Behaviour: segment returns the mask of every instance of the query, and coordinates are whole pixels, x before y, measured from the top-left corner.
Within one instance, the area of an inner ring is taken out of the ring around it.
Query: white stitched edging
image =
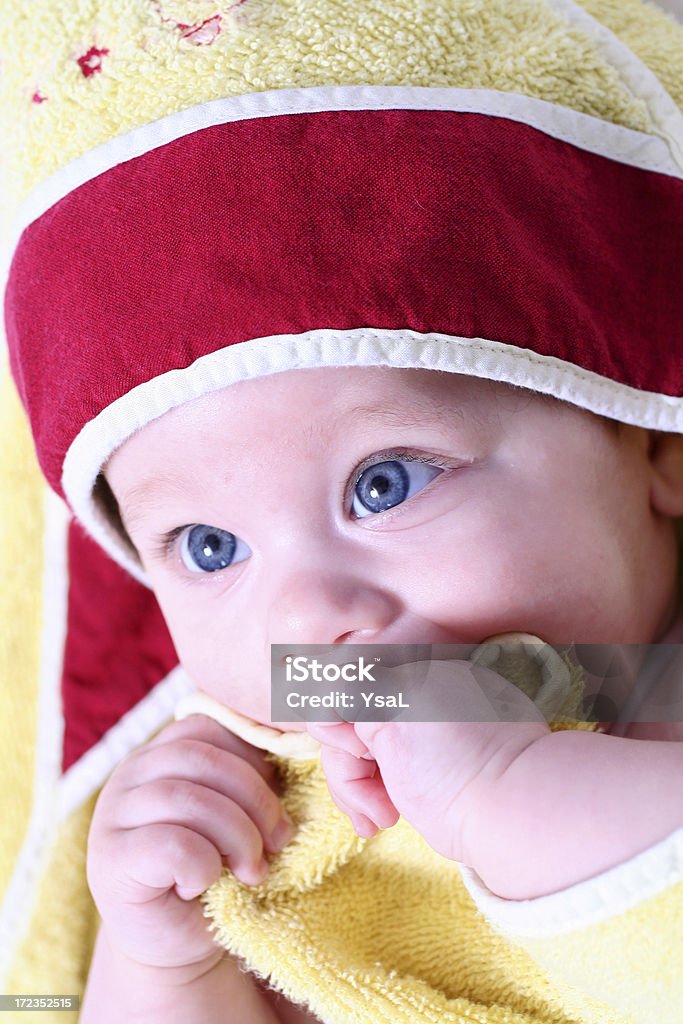
[[[102,786],[115,767],[130,753],[145,743],[163,726],[172,720],[177,702],[195,688],[182,666],[178,665],[162,680],[158,683],[111,727],[94,746],[89,749],[63,776],[57,796],[57,820],[61,822]]]
[[[683,114],[656,74],[624,43],[609,29],[594,18],[574,0],[548,0],[549,4],[558,12],[562,14],[573,24],[591,38],[608,63],[617,70],[630,92],[645,103],[652,121],[670,144],[672,154],[679,168],[683,170]]]
[[[563,399],[597,414],[650,429],[683,433],[683,398],[642,391],[605,378],[560,359],[493,340],[365,327],[343,331],[327,329],[253,339],[209,353],[185,368],[171,370],[133,388],[85,424],[68,449],[63,465],[62,488],[77,518],[98,544],[123,568],[149,589],[147,574],[103,510],[93,499],[92,489],[99,471],[113,451],[137,430],[174,407],[237,382],[296,368],[374,365],[442,370],[511,383]]]
[[[527,900],[505,900],[490,891],[475,870],[458,862],[464,884],[478,908],[492,925],[511,935],[541,937],[559,935],[610,920],[683,880],[683,828],[680,828],[655,845],[635,856],[626,862],[559,892]]]

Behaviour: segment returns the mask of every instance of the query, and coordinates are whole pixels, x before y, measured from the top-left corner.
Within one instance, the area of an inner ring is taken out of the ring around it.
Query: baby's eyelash
[[[151,557],[156,561],[164,561],[167,557],[174,542],[179,535],[192,524],[185,524],[187,525],[177,527],[155,538],[151,550]]]
[[[443,469],[447,467],[447,460],[424,454],[418,454],[410,449],[399,448],[380,453],[379,457],[376,453],[363,460],[350,478],[344,496],[344,506],[350,506],[354,489],[364,472],[370,467],[394,460],[413,461],[429,464]]]
[[[445,459],[416,452],[410,449],[402,448],[397,448],[380,453],[380,458],[376,453],[368,457],[361,462],[352,477],[354,485],[366,469],[374,465],[379,465],[385,462],[400,459],[406,461],[418,461],[441,467]]]

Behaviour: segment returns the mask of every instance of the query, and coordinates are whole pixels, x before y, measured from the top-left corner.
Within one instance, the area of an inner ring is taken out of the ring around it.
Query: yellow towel
[[[295,837],[280,854],[270,857],[271,869],[263,883],[255,887],[242,885],[228,869],[201,899],[218,941],[270,984],[326,1021],[364,1024],[367,1020],[393,1022],[484,1020],[494,1022],[510,1021],[513,1005],[523,1021],[563,1019],[554,1015],[535,1017],[528,997],[514,998],[505,1006],[490,1005],[485,1017],[471,1016],[474,1006],[464,995],[474,991],[465,980],[477,966],[478,1000],[483,997],[483,960],[491,956],[486,983],[490,999],[503,978],[512,978],[510,963],[502,967],[495,937],[473,916],[470,900],[462,886],[457,864],[436,853],[405,819],[369,840],[361,838],[330,798],[319,757],[312,757],[302,741],[299,756],[266,755],[280,773],[283,805],[299,828]],[[540,641],[525,651],[510,633],[498,647],[493,637],[478,650],[492,655],[486,663],[537,702],[544,677],[541,665],[552,649]],[[560,696],[550,726],[553,731],[569,728],[596,731],[598,723],[583,720],[584,681],[582,668],[564,651],[554,666]],[[261,726],[231,712],[227,722],[247,741],[268,750],[277,749],[286,738],[264,734]],[[176,718],[198,711],[222,721],[225,711],[211,699],[189,695],[176,708]],[[512,959],[528,985],[535,978],[540,1008],[547,985],[539,978],[537,968],[519,954]],[[305,734],[293,734],[313,749],[319,745]]]
[[[7,240],[17,208],[50,174],[117,135],[200,102],[262,90],[329,85],[459,86],[534,97],[666,141],[673,159],[683,169],[683,150],[677,121],[683,109],[683,28],[647,0],[444,0],[438,4],[403,0],[254,0],[219,8],[209,0],[112,0],[86,5],[67,0],[35,0],[29,5],[8,5],[0,15],[0,138],[15,141],[3,158],[0,227]],[[220,939],[294,999],[308,1002],[330,1024],[373,1021],[470,1021],[518,1024],[675,1024],[683,998],[679,974],[683,955],[681,860],[670,843],[589,891],[611,893],[628,877],[618,915],[576,896],[576,914],[567,909],[572,899],[521,909],[507,936],[479,908],[457,865],[444,861],[403,821],[368,841],[358,838],[330,800],[318,763],[280,760],[287,808],[300,826],[298,836],[278,858],[265,885],[248,890],[227,873],[204,898],[209,912],[222,923]],[[149,667],[149,691],[115,721],[92,722],[92,733],[76,735],[62,712],[63,661],[76,611],[69,599],[82,537],[40,475],[26,417],[4,362],[0,384],[0,533],[5,556],[0,601],[0,892],[0,990],[7,993],[82,993],[98,921],[84,876],[87,834],[97,792],[116,763],[170,720],[187,683],[169,664]],[[10,1011],[2,1020],[46,1024],[51,1014]],[[565,916],[554,933],[547,921],[556,905]],[[76,753],[65,763],[63,737]],[[67,1012],[54,1019],[70,1024],[78,1015]]]

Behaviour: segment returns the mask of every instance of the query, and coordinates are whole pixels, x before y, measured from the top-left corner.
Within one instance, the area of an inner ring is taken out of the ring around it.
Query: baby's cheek
[[[206,611],[198,618],[195,609],[191,614],[176,608],[176,614],[167,621],[178,657],[185,671],[195,686],[218,702],[257,722],[270,723],[271,705],[270,664],[263,665],[251,655],[248,643],[243,643],[233,630],[222,625],[220,616],[210,615]]]

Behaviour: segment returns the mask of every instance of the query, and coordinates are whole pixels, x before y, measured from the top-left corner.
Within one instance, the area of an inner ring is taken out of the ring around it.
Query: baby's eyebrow
[[[152,477],[140,481],[125,494],[119,504],[119,511],[127,528],[139,521],[148,510],[160,507],[164,500],[170,496],[180,498],[187,495],[187,487],[182,487],[176,479],[159,472]]]
[[[442,403],[432,400],[422,403],[418,416],[413,408],[408,412],[396,405],[388,406],[379,406],[370,404],[357,406],[345,413],[350,417],[356,417],[368,419],[393,426],[416,427],[421,425],[433,417],[443,415]]]
[[[448,418],[453,418],[457,416],[460,420],[464,420],[464,413],[460,405],[445,400],[438,394],[411,395],[409,408],[402,407],[403,397],[390,405],[382,405],[371,403],[356,406],[349,410],[345,410],[343,415],[350,421],[357,418],[363,420],[381,423],[388,426],[411,429],[418,428],[427,424],[437,424],[443,427]],[[307,436],[317,437],[322,435],[323,428],[309,428]]]
[[[344,415],[349,421],[356,418],[402,428],[417,428],[428,423],[443,425],[446,416],[464,416],[459,406],[451,405],[436,395],[422,395],[414,397],[409,410],[402,408],[400,402],[390,405],[364,404],[345,411]],[[140,481],[123,496],[119,510],[127,528],[136,523],[151,509],[160,507],[167,497],[183,498],[187,496],[187,488],[182,486],[174,477],[158,473],[151,477]],[[307,434],[308,438],[320,436],[330,425],[309,427]]]

